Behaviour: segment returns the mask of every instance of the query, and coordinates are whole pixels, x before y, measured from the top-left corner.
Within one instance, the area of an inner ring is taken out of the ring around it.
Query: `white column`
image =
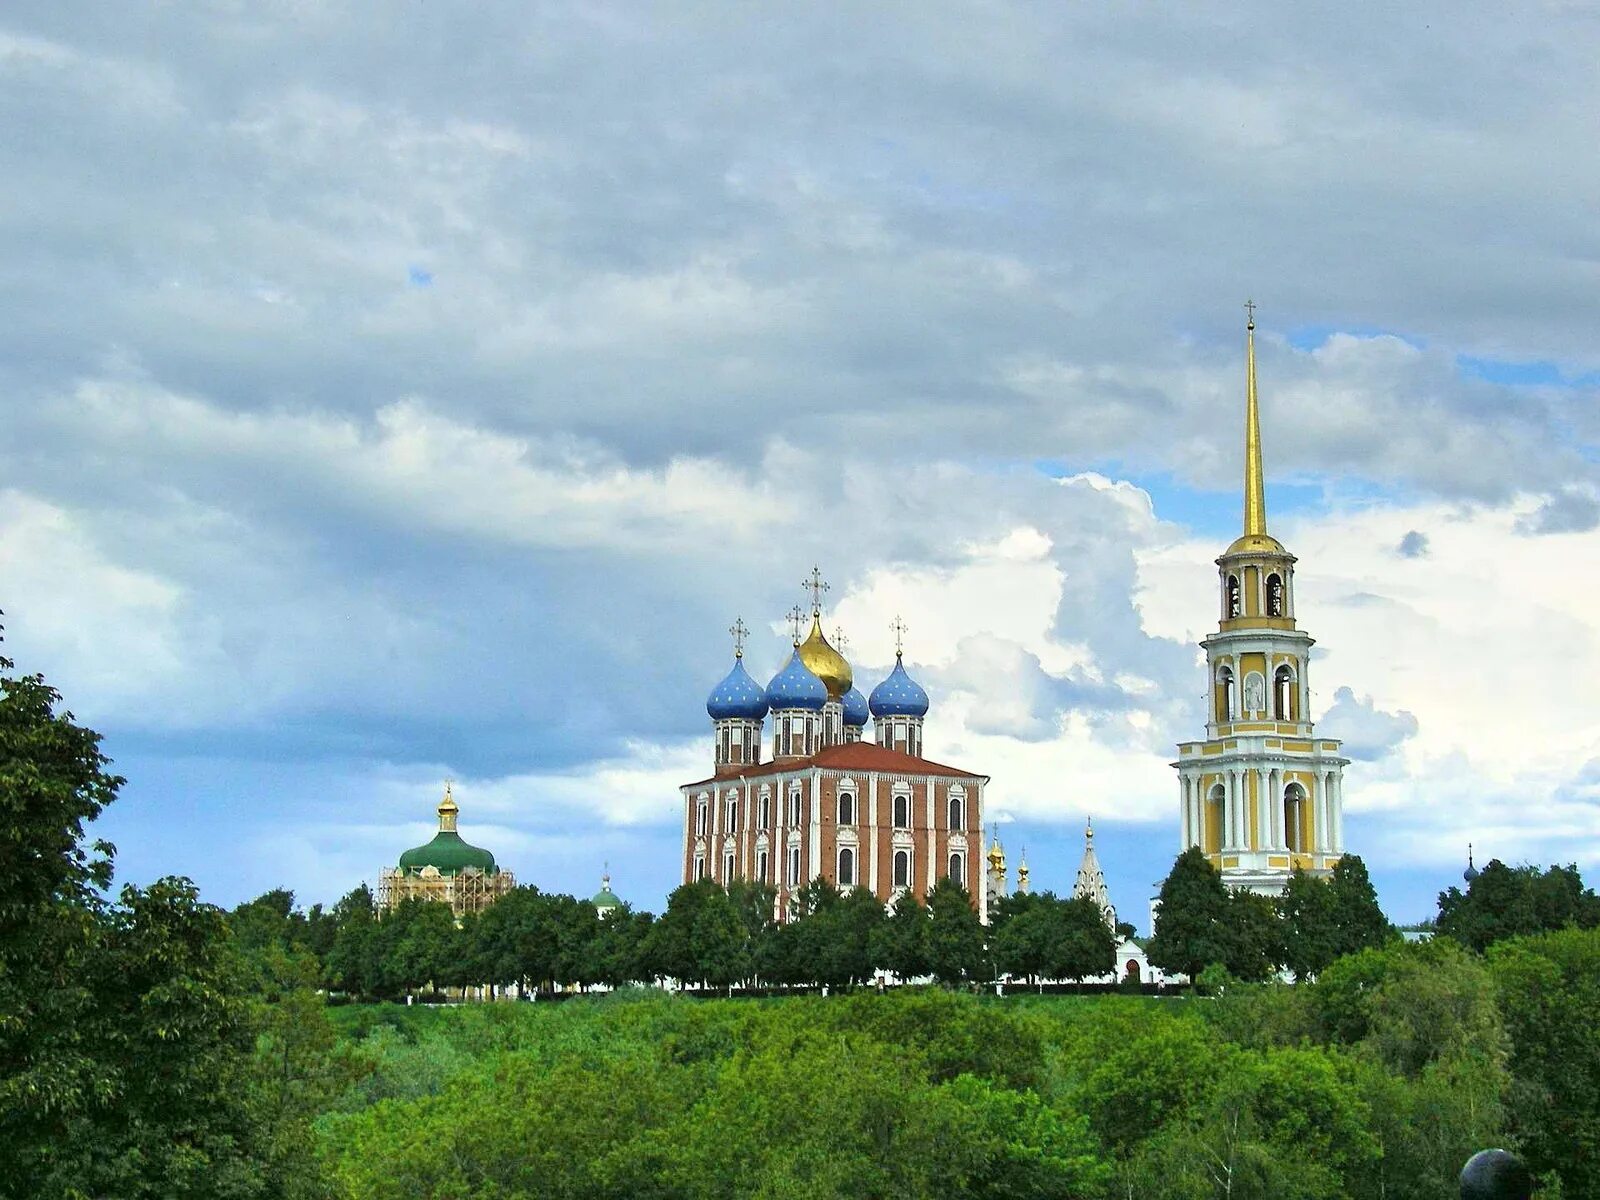
[[[1191,845],[1191,808],[1190,804],[1192,788],[1190,779],[1180,775],[1180,853]]]
[[[1259,768],[1256,773],[1257,794],[1256,839],[1255,849],[1262,852],[1271,846],[1271,810],[1269,802],[1272,772],[1271,768]]]
[[[1276,768],[1273,773],[1269,797],[1271,821],[1271,844],[1274,849],[1284,849],[1284,826],[1282,797],[1285,785],[1283,768]]]
[[[1330,812],[1331,820],[1331,852],[1342,854],[1344,845],[1342,803],[1342,775],[1336,771],[1330,775],[1333,786],[1333,795]]]
[[[1225,848],[1235,850],[1239,847],[1242,825],[1241,806],[1241,773],[1235,769],[1230,769],[1227,773],[1227,836]]]
[[[821,852],[821,815],[820,792],[820,773],[814,770],[810,774],[810,792],[811,796],[808,847],[808,855],[810,862],[810,872],[806,879],[815,878],[823,874],[823,865],[820,860]]]
[[[1320,769],[1313,776],[1313,803],[1314,833],[1312,851],[1319,854],[1326,853],[1329,846],[1329,825],[1328,821],[1330,774]]]
[[[878,807],[878,776],[875,772],[869,777],[867,791],[870,797],[868,804],[866,855],[866,871],[867,885],[874,895],[878,895],[879,849],[877,817]]]

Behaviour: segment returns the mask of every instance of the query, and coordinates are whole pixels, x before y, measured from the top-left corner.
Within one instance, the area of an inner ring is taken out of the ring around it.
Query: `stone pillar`
[[[1342,854],[1344,849],[1342,802],[1342,775],[1336,771],[1331,776],[1333,787],[1333,797],[1330,814],[1331,820],[1331,849],[1333,853]]]
[[[1329,846],[1329,824],[1328,819],[1331,773],[1320,770],[1314,775],[1313,803],[1314,833],[1312,851],[1319,854],[1326,853]]]

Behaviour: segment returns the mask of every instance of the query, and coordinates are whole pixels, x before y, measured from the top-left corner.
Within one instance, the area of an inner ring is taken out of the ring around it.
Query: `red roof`
[[[691,787],[710,782],[724,782],[729,779],[759,777],[818,768],[829,770],[907,775],[938,776],[987,780],[987,776],[937,763],[865,741],[829,746],[810,758],[768,762],[746,767],[732,766],[723,774],[682,786]]]

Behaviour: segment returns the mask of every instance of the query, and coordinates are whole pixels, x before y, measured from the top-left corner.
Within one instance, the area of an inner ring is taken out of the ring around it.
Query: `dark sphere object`
[[[1514,1155],[1502,1149],[1491,1149],[1478,1152],[1465,1164],[1460,1177],[1460,1195],[1463,1200],[1530,1200],[1533,1192],[1533,1180],[1528,1168]]]

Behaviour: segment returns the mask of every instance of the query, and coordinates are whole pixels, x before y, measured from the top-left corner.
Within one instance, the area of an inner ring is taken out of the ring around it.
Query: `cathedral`
[[[493,853],[464,841],[457,829],[459,809],[448,783],[437,809],[438,831],[430,842],[401,853],[398,866],[380,873],[377,905],[385,912],[410,899],[447,903],[456,917],[481,911],[515,887],[514,875],[497,867]]]
[[[1229,886],[1276,896],[1296,868],[1325,877],[1343,851],[1342,770],[1346,764],[1338,741],[1317,736],[1310,719],[1308,670],[1313,639],[1297,625],[1294,579],[1295,558],[1267,529],[1254,348],[1253,309],[1247,322],[1244,511],[1243,532],[1218,559],[1220,617],[1217,630],[1200,643],[1206,656],[1208,686],[1206,738],[1179,745],[1181,849],[1199,846]]]
[[[930,698],[905,669],[902,622],[895,620],[896,663],[868,697],[855,687],[851,665],[822,631],[820,572],[812,570],[810,633],[802,642],[803,609],[793,610],[792,654],[764,688],[749,674],[743,659],[744,623],[733,626],[735,662],[707,699],[715,759],[710,777],[681,787],[684,817],[682,870],[684,882],[750,880],[776,887],[779,916],[787,914],[793,895],[811,880],[821,879],[840,888],[865,887],[886,904],[907,893],[921,899],[945,875],[965,886],[984,913],[981,811],[986,776],[925,759],[923,733]]]

